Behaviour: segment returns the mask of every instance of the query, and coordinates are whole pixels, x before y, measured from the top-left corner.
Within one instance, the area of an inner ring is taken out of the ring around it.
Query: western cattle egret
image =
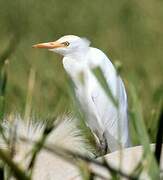
[[[62,37],[56,41],[52,42],[42,43],[34,45],[33,47],[38,48],[46,48],[65,57],[63,59],[63,64],[64,68],[69,75],[72,79],[75,85],[75,89],[76,95],[87,118],[87,124],[90,128],[94,134],[97,141],[103,152],[107,150],[111,152],[116,150],[122,147],[128,147],[130,143],[129,139],[127,109],[127,98],[125,88],[123,83],[121,79],[117,74],[115,69],[112,63],[102,51],[96,48],[90,47],[90,41],[85,38],[80,37],[72,35],[68,35]],[[111,99],[106,95],[105,90],[101,87],[100,83],[95,76],[92,71],[92,69],[98,67],[100,68],[111,90],[112,94],[119,104],[118,109],[115,106]],[[82,75],[83,81],[81,81],[81,73]]]

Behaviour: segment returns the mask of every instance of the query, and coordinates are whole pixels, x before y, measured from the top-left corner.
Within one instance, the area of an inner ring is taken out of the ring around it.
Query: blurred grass
[[[13,37],[15,40],[13,44],[16,47],[9,57],[8,76],[8,83],[6,93],[5,113],[18,111],[24,113],[26,102],[26,98],[28,90],[28,80],[31,67],[36,70],[36,76],[32,102],[32,108],[39,116],[44,117],[50,114],[60,113],[66,111],[72,103],[67,92],[67,82],[66,75],[62,67],[61,57],[50,52],[32,49],[31,47],[34,43],[54,40],[65,34],[73,34],[86,37],[92,41],[92,45],[101,49],[111,58],[113,62],[120,61],[123,65],[122,75],[128,90],[128,81],[134,82],[139,97],[143,103],[143,112],[146,125],[152,141],[155,139],[157,124],[156,120],[158,115],[160,101],[163,95],[163,77],[162,73],[163,69],[163,53],[162,49],[163,45],[163,26],[162,22],[163,14],[162,8],[163,2],[159,0],[154,1],[152,0],[133,1],[127,0],[107,0],[109,1],[99,0],[89,1],[83,0],[79,1],[51,0],[47,1],[31,0],[23,0],[7,1],[0,0],[0,56],[7,47]],[[60,102],[57,112],[55,111],[56,103]]]

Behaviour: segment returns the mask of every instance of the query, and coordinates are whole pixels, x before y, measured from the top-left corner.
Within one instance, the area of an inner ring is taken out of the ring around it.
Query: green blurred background
[[[34,92],[32,100],[32,109],[39,117],[45,117],[50,114],[54,114],[56,104],[60,102],[60,112],[67,110],[69,105],[70,99],[67,90],[67,80],[66,75],[62,67],[61,57],[45,50],[39,50],[31,48],[33,44],[40,42],[52,41],[64,35],[71,34],[87,37],[91,41],[93,46],[103,50],[109,56],[113,63],[119,60],[122,64],[122,75],[127,88],[130,81],[134,82],[141,100],[145,118],[149,131],[156,125],[155,118],[152,118],[157,111],[159,102],[163,93],[163,5],[163,1],[159,0],[104,0],[96,0],[92,1],[84,0],[50,0],[46,1],[36,0],[0,0],[0,56],[9,45],[14,46],[13,52],[9,58],[8,71],[8,79],[6,95],[6,113],[17,112],[23,113],[25,108],[26,100],[28,89],[28,82],[30,69],[33,68],[36,72],[36,78],[34,88]]]

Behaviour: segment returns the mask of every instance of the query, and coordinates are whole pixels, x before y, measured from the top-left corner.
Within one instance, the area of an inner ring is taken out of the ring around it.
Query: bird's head
[[[73,35],[67,35],[65,36],[64,36],[55,41],[51,42],[44,43],[40,43],[33,46],[35,48],[40,48],[47,49],[51,51],[55,52],[64,56],[72,56],[76,54],[78,54],[82,52],[87,50],[90,44],[90,41],[85,38],[83,38]]]

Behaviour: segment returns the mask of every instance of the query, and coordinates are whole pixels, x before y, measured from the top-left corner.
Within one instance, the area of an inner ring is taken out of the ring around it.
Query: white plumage
[[[127,106],[127,98],[125,88],[123,83],[121,79],[117,74],[115,69],[112,63],[102,51],[96,48],[90,47],[90,43],[87,39],[78,37],[73,35],[69,35],[61,38],[54,42],[44,43],[34,45],[34,47],[39,48],[46,48],[64,56],[63,60],[63,64],[64,68],[69,75],[72,79],[75,85],[75,89],[76,95],[87,118],[87,123],[90,128],[94,134],[103,151],[107,146],[109,151],[114,151],[120,148],[120,146],[125,147],[129,146],[130,142],[129,137],[128,127]],[[114,97],[119,103],[118,110],[115,106],[110,98],[109,99],[104,90],[92,72],[92,69],[98,67],[99,67],[103,73],[103,74]],[[83,81],[81,81],[81,76],[82,74]]]

